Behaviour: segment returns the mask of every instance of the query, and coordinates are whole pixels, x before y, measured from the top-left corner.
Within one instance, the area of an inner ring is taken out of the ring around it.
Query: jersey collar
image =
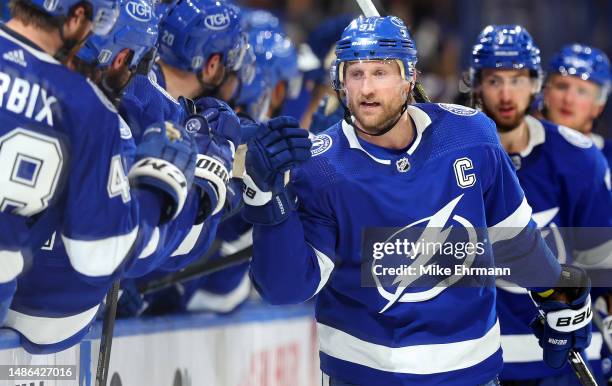
[[[529,132],[529,140],[526,149],[519,153],[522,158],[526,157],[532,152],[533,148],[545,142],[545,130],[543,124],[538,120],[530,115],[526,115],[525,119]]]
[[[423,133],[431,123],[431,118],[422,110],[410,104],[406,110],[414,122],[416,127],[416,137],[410,147],[406,152],[408,155],[412,155],[418,147],[421,141]],[[390,159],[383,159],[376,157],[364,149],[359,142],[354,128],[345,121],[343,119],[342,124],[342,130],[349,143],[350,148],[362,151],[377,163],[388,165],[392,164]]]
[[[0,23],[0,37],[4,38],[20,46],[31,54],[39,60],[53,64],[61,64],[57,60],[40,48],[40,47],[30,40],[18,34],[9,28],[3,23]]]
[[[595,133],[591,133],[590,136],[590,137],[595,145],[599,150],[602,150],[603,149],[605,145],[605,141],[603,137],[600,135]]]

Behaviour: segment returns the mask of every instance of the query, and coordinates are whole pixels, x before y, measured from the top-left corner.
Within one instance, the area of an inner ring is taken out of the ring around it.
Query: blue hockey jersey
[[[608,163],[608,165],[612,167],[612,139],[608,139],[601,136],[593,133],[591,137],[595,145],[604,155]]]
[[[2,253],[20,248],[33,254],[56,231],[55,237],[64,244],[70,264],[81,279],[95,285],[109,280],[118,273],[131,252],[138,253],[150,239],[151,224],[158,222],[161,202],[153,193],[130,189],[126,174],[129,167],[126,151],[134,146],[130,130],[120,119],[115,109],[95,86],[79,75],[69,70],[34,44],[0,24],[0,49],[3,54],[0,60],[0,116],[3,124],[0,130],[2,155],[6,180],[2,184],[2,243],[9,234],[20,233],[6,246],[1,246]]]
[[[254,226],[254,253],[251,270],[254,283],[264,298],[276,304],[305,301],[317,294],[316,311],[322,371],[332,377],[355,384],[380,385],[478,385],[492,380],[502,369],[499,326],[495,308],[495,286],[489,282],[480,286],[442,285],[423,289],[403,287],[404,279],[390,287],[362,285],[362,236],[371,227],[410,227],[417,223],[426,229],[441,227],[469,231],[476,228],[485,229],[486,247],[481,257],[483,263],[511,269],[511,279],[524,285],[554,286],[561,269],[530,220],[531,210],[518,183],[511,162],[498,141],[494,123],[482,114],[462,106],[443,104],[416,104],[407,108],[416,128],[415,141],[406,149],[399,151],[379,147],[362,140],[346,122],[340,122],[313,139],[312,159],[292,171],[292,185],[299,199],[299,210],[278,226]]]
[[[143,100],[139,101],[129,93],[122,107],[126,117],[136,129],[133,133],[111,104],[95,86],[36,50],[34,57],[40,56],[49,62],[39,76],[49,73],[53,80],[45,89],[54,93],[52,98],[58,109],[51,117],[58,121],[57,128],[69,149],[71,158],[78,161],[68,175],[70,180],[75,175],[81,178],[82,184],[68,185],[66,189],[80,195],[78,202],[60,201],[63,216],[72,214],[73,218],[57,217],[85,233],[84,240],[77,245],[80,253],[89,252],[75,263],[72,251],[75,242],[65,237],[61,228],[51,234],[58,222],[51,224],[47,242],[42,248],[33,248],[36,263],[19,278],[19,288],[13,300],[5,325],[18,331],[22,337],[22,346],[32,353],[57,352],[75,344],[86,334],[108,289],[120,274],[141,275],[167,262],[166,259],[186,254],[197,244],[199,233],[194,234],[193,229],[201,230],[210,228],[202,224],[193,226],[199,204],[197,195],[191,192],[182,211],[174,221],[159,225],[159,204],[156,197],[132,197],[126,174],[133,161],[135,142],[139,142],[143,129],[151,124],[166,120],[180,121],[180,106],[169,98],[146,77],[138,77],[135,85]],[[131,258],[126,260],[119,253],[127,254],[129,250]],[[114,237],[107,237],[104,232],[119,234]],[[131,230],[127,237],[121,235],[126,229]],[[35,51],[24,44],[19,44],[26,50]],[[97,241],[99,232],[105,237]],[[201,239],[208,240],[209,235],[203,235]],[[102,226],[108,221],[109,230]],[[183,266],[189,261],[181,260]],[[70,90],[64,88],[69,83]]]
[[[583,230],[590,232],[589,227],[603,228],[612,226],[612,198],[609,188],[609,171],[605,161],[590,139],[571,129],[526,116],[529,133],[529,141],[527,149],[520,153],[510,155],[516,168],[519,181],[534,212],[532,216],[539,227],[546,227],[544,234],[561,263],[584,262],[587,269],[598,263],[611,264],[605,262],[612,249],[609,231],[602,239],[594,235],[580,235]],[[501,379],[516,380],[542,378],[571,371],[568,365],[559,370],[552,369],[543,362],[541,349],[529,326],[535,311],[535,307],[524,290],[502,286],[498,294],[498,307],[504,352],[504,369]],[[590,359],[598,359],[601,345],[601,336],[595,336],[587,353]],[[595,286],[612,286],[612,278],[605,280],[593,276]]]

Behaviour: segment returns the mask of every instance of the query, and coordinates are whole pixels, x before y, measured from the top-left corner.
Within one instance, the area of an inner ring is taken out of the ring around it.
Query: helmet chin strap
[[[340,95],[340,91],[336,89],[336,94],[338,99],[344,110],[344,121],[350,125],[356,130],[364,134],[371,136],[381,136],[385,134],[391,130],[399,121],[403,115],[406,111],[409,103],[409,97],[406,97],[404,102],[396,119],[392,123],[388,125],[382,130],[375,133],[371,133],[363,130],[353,123],[352,119],[352,115],[349,108],[344,102]]]

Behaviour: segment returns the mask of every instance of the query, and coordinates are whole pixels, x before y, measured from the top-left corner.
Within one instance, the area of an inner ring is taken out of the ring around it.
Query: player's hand
[[[560,282],[555,289],[541,293],[531,293],[532,297],[544,315],[535,318],[530,325],[538,339],[540,345],[544,351],[544,360],[551,368],[559,368],[565,365],[570,349],[583,350],[590,344],[591,336],[591,321],[592,317],[590,293],[591,284],[586,272],[578,267],[563,265]]]
[[[209,216],[219,213],[226,203],[227,193],[227,188],[232,171],[232,165],[235,152],[233,145],[225,136],[216,133],[210,128],[208,120],[201,115],[197,114],[191,116],[186,122],[186,127],[189,128],[196,143],[198,153],[196,162],[194,186],[200,191],[200,209],[195,223],[200,223]],[[197,130],[192,129],[197,127]]]
[[[308,137],[308,132],[300,127],[298,121],[290,117],[277,117],[265,123],[261,123],[253,138],[248,143],[245,164],[246,172],[243,178],[245,189],[243,195],[245,206],[243,213],[245,220],[254,224],[269,225],[277,224],[285,220],[296,206],[295,198],[286,186],[285,173],[300,163],[305,161],[311,156],[310,149],[312,145]]]
[[[206,120],[208,128],[214,136],[223,138],[230,142],[235,148],[239,146],[241,142],[241,131],[240,120],[232,109],[224,102],[212,97],[201,97],[194,102],[197,113],[193,118],[201,117]]]
[[[132,186],[145,186],[162,192],[167,199],[168,206],[163,210],[162,220],[173,219],[180,213],[184,204],[189,190],[193,182],[196,158],[196,150],[195,143],[182,127],[169,122],[148,127],[143,134],[142,139],[136,150],[136,161],[129,171],[128,177]]]

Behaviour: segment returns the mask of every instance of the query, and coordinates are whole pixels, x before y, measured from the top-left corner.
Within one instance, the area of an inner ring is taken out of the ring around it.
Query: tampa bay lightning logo
[[[333,143],[332,139],[329,135],[325,134],[316,135],[312,140],[311,156],[317,156],[325,152],[330,149]]]
[[[189,119],[185,124],[185,127],[186,131],[192,134],[196,133],[201,129],[202,125],[199,119],[197,118],[191,118],[193,119]]]
[[[402,228],[390,236],[384,243],[396,240],[418,228],[420,235],[417,240],[427,243],[445,243],[452,229],[457,226],[465,229],[469,242],[475,245],[478,240],[478,235],[473,225],[465,218],[453,213],[463,196],[463,193],[451,201],[433,215],[414,222]],[[373,278],[379,293],[387,302],[379,313],[383,313],[396,303],[418,302],[431,299],[461,279],[464,275],[454,274],[445,278],[434,286],[426,290],[417,292],[405,292],[407,288],[413,284],[419,279],[419,275],[397,275],[393,283],[396,287],[393,292],[389,292],[374,273],[374,261],[372,265]],[[434,262],[435,251],[423,250],[414,253],[412,266],[425,266]],[[472,266],[476,256],[475,252],[466,255],[462,264],[468,269]]]
[[[438,103],[438,107],[439,106],[443,109],[452,113],[456,115],[463,116],[472,116],[477,114],[478,112],[477,110],[473,109],[463,106],[454,104],[442,103]]]

